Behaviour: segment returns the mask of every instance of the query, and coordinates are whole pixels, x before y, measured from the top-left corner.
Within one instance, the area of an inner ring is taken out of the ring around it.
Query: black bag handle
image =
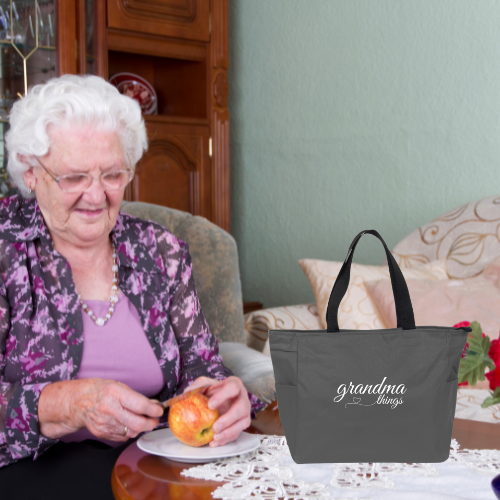
[[[328,332],[339,332],[338,317],[338,309],[343,298],[348,288],[350,277],[350,272],[353,254],[359,240],[363,234],[368,233],[377,237],[383,244],[386,252],[395,302],[397,319],[397,328],[401,327],[405,330],[416,329],[411,300],[405,279],[394,257],[388,248],[384,240],[376,230],[363,230],[354,239],[351,244],[347,256],[336,280],[331,293],[326,314]]]

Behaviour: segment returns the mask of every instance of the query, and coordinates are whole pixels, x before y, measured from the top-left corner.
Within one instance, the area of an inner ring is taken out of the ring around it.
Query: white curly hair
[[[116,88],[101,77],[90,75],[67,75],[54,78],[30,88],[26,96],[15,102],[9,115],[10,129],[5,135],[5,144],[8,151],[8,160],[7,169],[13,182],[25,198],[34,197],[34,192],[30,194],[21,174],[37,164],[32,155],[43,156],[49,152],[51,140],[47,131],[48,125],[80,126],[91,126],[102,131],[116,131],[120,136],[124,152],[134,167],[148,146],[146,128],[138,102],[120,93]],[[30,164],[21,161],[18,155],[24,155]]]

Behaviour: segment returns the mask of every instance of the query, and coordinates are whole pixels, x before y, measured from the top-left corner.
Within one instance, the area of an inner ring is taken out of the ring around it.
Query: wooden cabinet
[[[116,73],[129,72],[145,78],[155,89],[158,99],[158,115],[145,116],[150,144],[149,149],[139,163],[136,176],[126,194],[128,200],[149,202],[187,211],[205,217],[230,232],[228,74],[229,63],[228,30],[228,0],[58,0],[58,73],[94,73],[108,79]],[[76,39],[76,52],[71,42]]]
[[[213,213],[211,186],[212,180],[209,153],[209,124],[201,124],[200,120],[180,119],[152,116],[147,118],[148,133],[150,137],[149,150],[138,167],[136,175],[130,187],[129,199],[136,200],[147,200],[151,203],[166,205],[172,208],[193,213]],[[164,186],[175,185],[175,189],[165,190]]]
[[[107,5],[108,9],[108,27],[171,37],[208,42],[210,41],[210,2],[205,0],[109,0]]]

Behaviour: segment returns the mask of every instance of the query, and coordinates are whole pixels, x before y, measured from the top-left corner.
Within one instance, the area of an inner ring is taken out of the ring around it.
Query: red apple
[[[208,407],[209,398],[201,393],[194,393],[181,401],[176,403],[169,408],[168,423],[173,435],[178,439],[185,444],[196,447],[203,446],[213,440],[213,436],[214,432],[212,426],[219,417],[219,412],[217,409],[213,410]]]

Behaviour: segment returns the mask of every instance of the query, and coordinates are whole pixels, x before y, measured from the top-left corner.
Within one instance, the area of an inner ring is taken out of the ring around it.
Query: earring
[[[28,192],[31,194],[32,193],[32,189],[30,188],[28,188]]]

